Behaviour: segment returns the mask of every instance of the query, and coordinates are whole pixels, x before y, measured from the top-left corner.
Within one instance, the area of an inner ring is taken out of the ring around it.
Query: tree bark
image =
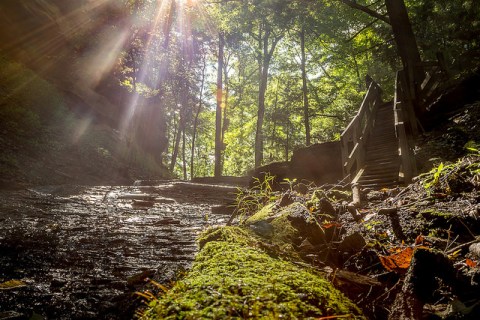
[[[224,51],[224,34],[220,31],[219,35],[217,77],[216,100],[216,110],[215,133],[215,153],[214,176],[219,178],[222,174],[222,163],[221,159],[222,153],[222,114],[223,80]]]
[[[173,174],[175,167],[175,165],[177,160],[180,142],[182,131],[184,126],[183,123],[182,115],[180,114],[178,123],[178,127],[176,132],[174,145],[173,148],[172,157],[169,169]]]
[[[185,180],[187,180],[188,177],[187,176],[186,157],[186,133],[185,126],[182,131],[182,160],[183,178]]]
[[[226,145],[225,142],[225,135],[228,128],[230,122],[228,116],[228,110],[229,106],[228,105],[229,93],[228,74],[228,70],[227,70],[229,62],[229,58],[226,58],[224,62],[223,69],[224,74],[223,83],[224,92],[223,101],[223,114],[221,140],[222,149],[221,160],[221,166],[223,170],[224,153]]]
[[[271,35],[270,31],[266,30],[264,34],[260,39],[259,43],[262,54],[260,54],[259,62],[260,72],[258,103],[257,122],[255,140],[255,167],[258,167],[262,165],[263,157],[263,145],[264,141],[263,126],[265,111],[265,97],[268,81],[268,74],[270,62],[277,44],[282,37],[280,36],[273,38],[270,47],[269,42]]]
[[[200,112],[201,112],[203,99],[203,92],[205,80],[205,76],[206,62],[205,56],[203,56],[202,76],[200,86],[199,103],[195,114],[193,126],[192,141],[191,148],[190,171],[190,179],[194,179],[194,166],[195,146],[198,124],[198,120]]]
[[[402,61],[404,68],[411,77],[410,81],[411,81],[415,88],[421,84],[424,78],[424,71],[416,39],[410,22],[405,4],[403,0],[385,0],[387,10],[390,20],[398,52]]]
[[[310,122],[309,115],[309,105],[308,94],[307,81],[306,66],[305,43],[305,29],[302,25],[302,29],[300,33],[301,55],[301,62],[302,80],[303,86],[302,90],[303,94],[303,101],[304,119],[306,146],[309,146],[311,143]]]

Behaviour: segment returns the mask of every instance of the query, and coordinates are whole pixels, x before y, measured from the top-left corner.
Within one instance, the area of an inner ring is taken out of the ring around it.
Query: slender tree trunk
[[[269,30],[266,30],[263,36],[259,38],[259,43],[262,54],[260,54],[259,62],[260,64],[260,77],[259,86],[258,103],[257,122],[255,140],[255,167],[258,167],[262,165],[263,157],[263,147],[264,141],[263,126],[265,111],[265,98],[268,81],[268,74],[270,62],[277,44],[281,37],[275,37],[269,47],[269,41],[271,34]]]
[[[194,164],[195,148],[196,136],[197,134],[198,120],[200,112],[201,112],[203,99],[203,92],[205,80],[205,76],[206,62],[205,56],[203,56],[202,76],[201,81],[200,88],[199,101],[197,109],[195,114],[193,126],[192,140],[191,149],[190,170],[190,178],[193,179],[194,177]]]
[[[183,175],[183,179],[186,180],[187,180],[188,177],[187,176],[186,157],[186,139],[185,126],[182,131],[182,161]]]
[[[300,33],[301,55],[301,66],[302,76],[303,90],[302,88],[303,96],[303,100],[304,120],[305,132],[306,146],[309,146],[311,143],[310,122],[309,115],[309,105],[308,94],[307,81],[306,66],[305,43],[305,30],[302,25],[302,29]]]
[[[223,106],[223,117],[222,130],[221,141],[222,147],[225,147],[225,135],[229,125],[228,112],[228,105],[229,91],[227,65],[228,67],[228,59],[227,59],[224,64],[224,74],[223,85],[224,89]],[[222,169],[223,167],[223,153],[222,155]]]
[[[180,142],[181,137],[183,128],[183,120],[181,114],[179,119],[178,126],[175,136],[175,140],[173,148],[172,157],[170,165],[169,170],[173,173],[175,166],[177,160]]]
[[[290,123],[291,122],[287,121],[286,139],[285,152],[285,161],[289,161],[289,153],[290,135]]]
[[[263,116],[264,112],[261,111],[261,105],[260,100],[262,88],[263,70],[262,56],[263,44],[262,40],[263,34],[262,26],[259,27],[258,42],[258,51],[257,58],[259,78],[259,94],[258,103],[259,105],[257,111],[257,120],[255,137],[254,156],[255,157],[254,162],[255,167],[259,167],[261,165],[263,158],[263,138],[261,137],[261,133],[263,122]]]
[[[276,137],[277,122],[277,118],[276,113],[278,102],[278,94],[279,80],[277,80],[277,84],[275,94],[275,99],[273,107],[273,115],[274,113],[273,122],[272,131],[271,135],[270,148],[271,149],[273,150]]]
[[[268,67],[265,63],[265,59],[264,58],[263,69],[261,75],[259,86],[258,104],[257,119],[256,133],[255,140],[255,167],[258,167],[262,165],[263,157],[263,145],[264,141],[263,130],[263,126],[265,111],[265,96],[267,87],[268,77]]]
[[[217,68],[217,78],[216,99],[217,103],[216,108],[215,135],[215,153],[214,176],[219,178],[222,174],[221,160],[222,150],[222,113],[223,81],[224,47],[224,35],[221,31],[219,34],[218,63]]]

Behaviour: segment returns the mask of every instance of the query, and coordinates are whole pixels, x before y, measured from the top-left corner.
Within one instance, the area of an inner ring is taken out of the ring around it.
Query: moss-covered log
[[[334,315],[341,315],[347,318],[356,319],[364,318],[359,308],[334,287],[329,281],[313,270],[296,265],[289,261],[277,257],[260,248],[261,239],[247,228],[235,227],[224,227],[210,230],[200,238],[203,247],[197,256],[191,269],[183,280],[176,283],[173,288],[157,300],[151,301],[148,309],[144,315],[144,319],[223,319],[227,318],[256,319],[303,319]]]

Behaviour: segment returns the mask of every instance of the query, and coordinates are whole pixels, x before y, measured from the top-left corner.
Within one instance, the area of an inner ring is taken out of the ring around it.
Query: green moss
[[[351,314],[353,318],[364,319],[359,309],[325,279],[310,270],[300,268],[289,262],[274,258],[259,250],[237,242],[214,241],[206,243],[197,256],[192,268],[185,278],[179,282],[161,298],[150,303],[149,309],[145,312],[144,319],[223,319],[227,318],[254,319],[276,319],[280,318],[295,319],[313,318],[328,315],[342,315]]]
[[[207,243],[213,241],[223,241],[241,244],[244,245],[252,244],[252,242],[255,242],[256,237],[253,232],[245,228],[234,226],[228,226],[224,227],[218,227],[210,228],[205,231],[198,237],[197,242],[201,250],[205,245]]]
[[[259,221],[265,220],[271,217],[275,214],[275,211],[272,209],[276,206],[275,205],[274,203],[271,203],[267,205],[250,217],[245,221],[245,224],[252,224]]]
[[[299,231],[293,226],[289,217],[301,211],[307,210],[301,203],[295,202],[287,206],[276,210],[273,204],[266,206],[251,217],[246,220],[245,224],[249,225],[257,223],[261,221],[269,221],[273,228],[273,236],[268,238],[269,242],[278,247],[279,250],[284,256],[299,257],[294,251],[293,243],[299,238]],[[312,221],[315,220],[311,216]]]
[[[360,309],[320,274],[307,267],[301,266],[287,260],[300,260],[293,243],[298,240],[299,232],[290,221],[294,214],[296,219],[309,218],[306,209],[301,203],[294,203],[277,210],[274,205],[268,205],[248,219],[244,225],[211,228],[202,233],[198,239],[200,250],[191,269],[182,280],[176,283],[173,288],[162,296],[150,302],[142,319],[313,319],[324,316],[335,315],[350,315],[350,319],[365,319]],[[252,231],[258,224],[270,224],[273,228],[273,236],[263,237]]]
[[[427,210],[422,210],[420,213],[423,217],[427,219],[432,218],[438,218],[449,219],[455,216],[453,215],[455,214],[448,212],[440,211],[433,209],[425,209]]]

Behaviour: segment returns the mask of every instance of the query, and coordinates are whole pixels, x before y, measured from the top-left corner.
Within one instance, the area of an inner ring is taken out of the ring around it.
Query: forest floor
[[[375,190],[362,190],[362,203],[355,208],[350,204],[352,194],[346,185],[338,184],[319,187],[291,181],[286,184],[287,190],[279,192],[271,190],[266,182],[257,187],[238,194],[236,215],[232,226],[216,227],[207,230],[199,239],[200,252],[190,272],[168,290],[162,285],[152,281],[144,295],[150,306],[138,314],[146,319],[157,319],[172,316],[219,318],[224,316],[245,318],[270,317],[330,319],[346,318],[393,319],[480,319],[480,149],[477,144],[480,128],[480,104],[476,103],[459,110],[434,130],[424,135],[419,141],[417,155],[420,166],[425,173],[419,175],[408,186]],[[310,279],[311,274],[328,280],[335,290],[316,278],[304,282],[291,280],[295,278]],[[360,312],[338,295],[336,288],[363,310]],[[323,288],[323,294],[310,289],[312,285]],[[298,268],[309,273],[300,276]],[[215,283],[207,279],[218,279]],[[276,270],[272,275],[268,270]]]

